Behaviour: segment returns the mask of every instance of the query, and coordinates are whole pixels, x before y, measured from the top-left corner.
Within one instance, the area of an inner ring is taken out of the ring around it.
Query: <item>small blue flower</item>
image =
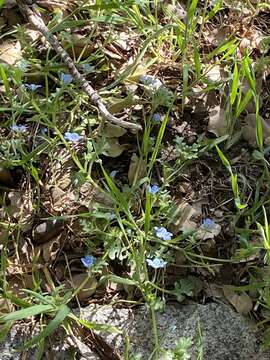
[[[152,185],[153,186],[149,185],[147,187],[147,191],[152,195],[156,194],[160,189],[158,185],[156,184]]]
[[[40,88],[42,88],[42,85],[34,84],[23,84],[23,86],[26,90],[27,89],[31,91],[34,91]]]
[[[80,135],[74,132],[75,133],[70,132],[66,132],[64,135],[65,140],[72,142],[76,142],[80,141],[83,137]]]
[[[167,231],[168,230],[164,227],[154,227],[155,231],[157,237],[165,241],[171,240],[171,237],[174,235],[171,232]]]
[[[42,127],[41,130],[40,129],[42,135],[47,135],[48,133],[48,128],[44,127]]]
[[[115,178],[115,177],[119,171],[120,170],[114,170],[110,172],[110,176],[113,178]]]
[[[162,82],[158,79],[153,76],[149,75],[141,75],[139,79],[142,84],[150,88],[149,89],[150,91],[154,93],[163,86],[164,87]]]
[[[60,76],[60,80],[64,82],[66,84],[68,84],[72,82],[73,80],[73,79],[72,75],[64,73],[61,73]]]
[[[162,115],[160,113],[157,113],[153,114],[152,120],[155,122],[161,122],[162,120]]]
[[[89,63],[83,63],[85,64],[81,64],[80,67],[81,68],[83,72],[88,73],[93,72],[95,70],[95,66],[94,66]]]
[[[81,261],[85,267],[89,268],[96,262],[96,258],[94,256],[90,255],[86,255],[85,257],[81,258]]]
[[[158,257],[151,259],[152,258],[147,258],[146,261],[148,265],[156,269],[160,268],[164,268],[167,264],[167,262],[160,258],[156,258]]]
[[[10,129],[15,132],[25,132],[27,131],[27,127],[23,125],[19,125],[13,124],[15,125],[10,126]]]
[[[207,219],[204,219],[202,223],[202,227],[207,230],[210,230],[216,227],[216,223],[211,219],[209,218],[205,218]]]

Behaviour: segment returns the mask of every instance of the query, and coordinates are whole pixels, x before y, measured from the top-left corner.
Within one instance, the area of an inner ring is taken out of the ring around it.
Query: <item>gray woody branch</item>
[[[71,58],[66,51],[60,44],[56,36],[50,33],[49,29],[48,29],[43,20],[36,11],[35,9],[26,4],[25,0],[17,0],[18,5],[21,11],[26,17],[29,21],[46,39],[56,52],[61,58],[68,68],[75,81],[80,85],[85,92],[90,98],[93,103],[96,104],[100,112],[104,119],[121,127],[137,131],[143,128],[138,124],[131,123],[126,121],[121,118],[117,118],[108,111],[104,102],[97,92],[95,91],[83,75],[78,71]]]

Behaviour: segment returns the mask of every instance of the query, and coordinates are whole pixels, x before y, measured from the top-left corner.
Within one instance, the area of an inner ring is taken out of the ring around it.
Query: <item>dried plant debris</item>
[[[119,359],[120,355],[101,336],[101,332],[120,332],[109,324],[99,324],[80,319],[75,310],[91,303],[101,306],[136,307],[146,303],[154,326],[152,350],[158,349],[170,359],[190,356],[185,340],[165,352],[160,347],[160,334],[155,327],[157,314],[172,301],[178,301],[184,309],[190,303],[204,304],[212,301],[225,302],[230,311],[258,319],[265,335],[265,345],[269,347],[269,294],[270,238],[269,231],[270,75],[269,4],[261,1],[116,1],[50,0],[0,1],[0,228],[1,272],[0,319],[1,341],[14,324],[39,323],[38,333],[25,344],[25,348],[39,349],[39,356],[59,327],[63,329],[63,336],[77,348],[75,335],[103,359]],[[126,357],[136,359],[126,344]]]

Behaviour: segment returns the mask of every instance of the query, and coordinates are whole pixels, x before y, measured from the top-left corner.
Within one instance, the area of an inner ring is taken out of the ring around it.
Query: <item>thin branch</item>
[[[69,55],[66,51],[60,44],[56,36],[51,34],[40,15],[37,12],[34,7],[26,4],[24,0],[17,0],[17,3],[21,11],[26,17],[29,21],[46,39],[60,57],[64,63],[65,63],[74,79],[82,88],[85,92],[90,98],[93,103],[96,104],[100,112],[104,119],[117,125],[125,128],[137,131],[143,128],[138,124],[134,124],[126,121],[121,118],[117,118],[108,111],[104,102],[97,92],[95,91],[86,79],[77,69],[73,61]]]

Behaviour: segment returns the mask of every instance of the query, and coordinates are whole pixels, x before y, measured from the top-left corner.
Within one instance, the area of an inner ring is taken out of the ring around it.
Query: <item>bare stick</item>
[[[68,68],[75,81],[80,85],[85,92],[90,98],[93,103],[96,104],[100,112],[104,119],[117,125],[125,128],[137,131],[143,129],[140,125],[131,123],[126,121],[121,118],[117,118],[110,113],[107,109],[102,99],[96,91],[92,87],[83,75],[78,71],[71,58],[66,51],[60,44],[56,36],[50,33],[49,29],[48,29],[43,20],[34,9],[30,8],[23,0],[17,0],[18,5],[20,9],[25,15],[29,21],[46,39],[56,52],[61,58]]]

